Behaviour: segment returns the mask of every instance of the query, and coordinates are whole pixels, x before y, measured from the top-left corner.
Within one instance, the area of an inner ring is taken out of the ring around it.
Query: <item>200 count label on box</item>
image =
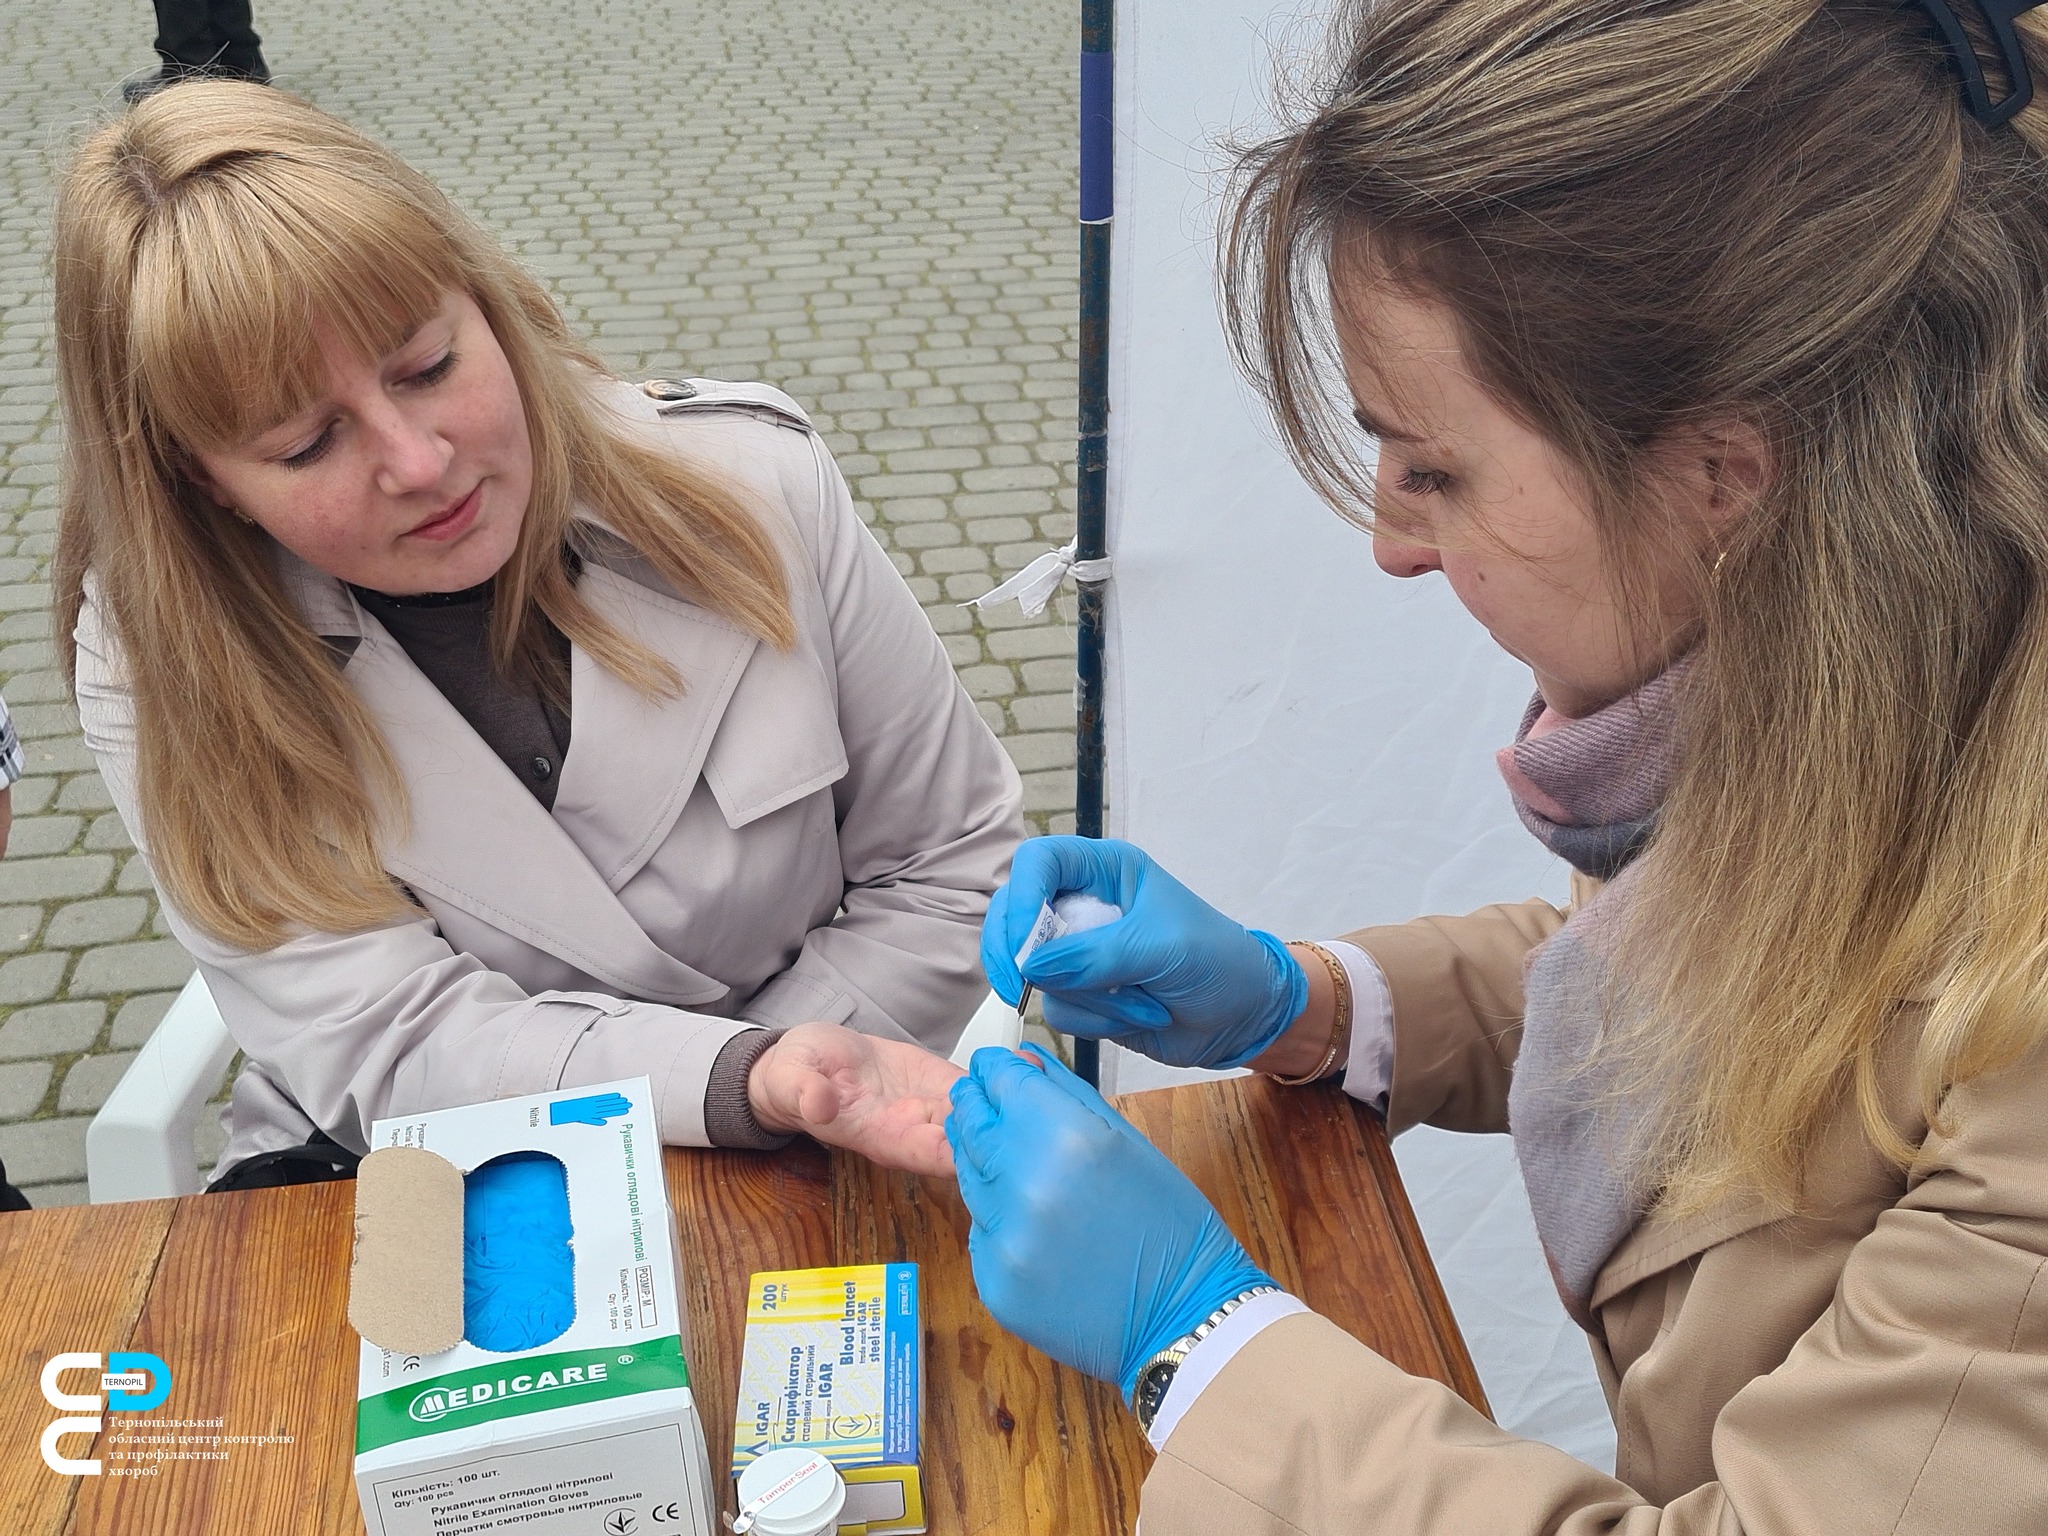
[[[815,1449],[834,1463],[846,1483],[846,1503],[840,1514],[839,1536],[905,1536],[927,1529],[920,1468],[923,1359],[917,1267],[910,1263],[755,1273],[751,1278],[731,1470],[736,1477],[759,1455],[785,1448]]]

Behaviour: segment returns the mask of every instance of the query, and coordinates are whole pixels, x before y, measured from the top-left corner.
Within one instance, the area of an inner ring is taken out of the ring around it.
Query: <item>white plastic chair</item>
[[[201,975],[194,973],[89,1126],[85,1137],[89,1198],[95,1203],[196,1194],[204,1187],[192,1140],[199,1115],[220,1084],[237,1048]]]
[[[201,976],[195,972],[87,1129],[87,1188],[94,1203],[196,1194],[204,1187],[192,1145],[198,1117],[220,1083],[237,1049]],[[991,1045],[1017,1046],[1021,1039],[1021,1019],[992,991],[972,1015],[951,1057],[963,1067],[975,1049]]]

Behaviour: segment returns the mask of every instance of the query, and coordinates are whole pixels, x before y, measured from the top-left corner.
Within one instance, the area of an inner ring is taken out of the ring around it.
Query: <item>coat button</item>
[[[678,401],[690,399],[697,394],[696,388],[688,383],[667,379],[652,379],[643,383],[641,387],[644,393],[657,401]]]
[[[531,759],[530,767],[535,777],[541,780],[545,780],[551,777],[555,767],[547,756],[536,756]]]

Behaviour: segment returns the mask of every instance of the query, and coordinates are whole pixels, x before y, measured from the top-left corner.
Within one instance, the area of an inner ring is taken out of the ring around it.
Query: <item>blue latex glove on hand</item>
[[[1281,942],[1268,933],[1246,929],[1203,902],[1138,848],[1124,842],[1061,836],[1026,840],[1016,852],[1009,881],[995,893],[983,923],[982,962],[993,988],[1014,1005],[1026,978],[1043,994],[1046,1023],[1053,1029],[1088,1038],[1109,1038],[1160,1061],[1180,1066],[1239,1067],[1262,1053],[1304,1011],[1309,993],[1306,975]],[[1105,926],[1047,941],[1027,957],[1021,973],[1013,957],[1028,938],[1042,905],[1063,891],[1081,891],[1122,908],[1123,917]]]
[[[1274,1282],[1256,1266],[1193,1183],[1087,1085],[1056,1060],[989,1047],[974,1053],[968,1074],[952,1088],[953,1111],[946,1123],[961,1193],[973,1221],[968,1245],[977,1289],[989,1311],[1003,1327],[1065,1365],[1118,1385],[1129,1403],[1144,1363],[1245,1291]]]

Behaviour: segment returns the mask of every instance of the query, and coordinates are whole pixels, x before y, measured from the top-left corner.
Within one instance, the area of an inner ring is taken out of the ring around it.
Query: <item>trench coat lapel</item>
[[[1759,1199],[1744,1198],[1728,1201],[1688,1217],[1673,1219],[1652,1212],[1617,1246],[1597,1275],[1589,1304],[1595,1314],[1607,1302],[1654,1275],[1684,1263],[1708,1249],[1783,1218],[1785,1212]]]
[[[1842,1212],[1866,1209],[1874,1220],[1874,1204],[1891,1205],[1905,1194],[1905,1176],[1870,1144],[1853,1101],[1840,1107],[1808,1157],[1801,1210],[1796,1214],[1754,1195],[1739,1195],[1680,1220],[1652,1212],[1611,1254],[1596,1279],[1591,1305],[1594,1309],[1658,1273],[1689,1261],[1709,1248],[1780,1221],[1840,1221]],[[1917,1092],[1915,1061],[1927,1010],[1950,985],[1945,974],[1930,979],[1904,997],[1879,1054],[1879,1079],[1884,1085],[1894,1133],[1907,1145],[1918,1145],[1928,1133]]]
[[[386,850],[386,869],[417,889],[470,912],[502,931],[562,959],[625,996],[688,1006],[724,998],[729,988],[661,950],[630,915],[569,832],[539,804],[380,626],[341,592],[359,640],[346,668],[348,680],[383,727],[409,797],[406,840]],[[620,756],[661,752],[660,742],[607,740],[578,710],[568,762],[612,748]]]
[[[754,636],[714,614],[592,562],[585,567],[578,590],[600,618],[677,666],[687,690],[677,698],[646,698],[576,647],[571,656],[572,737],[557,789],[553,812],[610,892],[622,888],[663,843],[702,774],[719,726],[759,644]]]

